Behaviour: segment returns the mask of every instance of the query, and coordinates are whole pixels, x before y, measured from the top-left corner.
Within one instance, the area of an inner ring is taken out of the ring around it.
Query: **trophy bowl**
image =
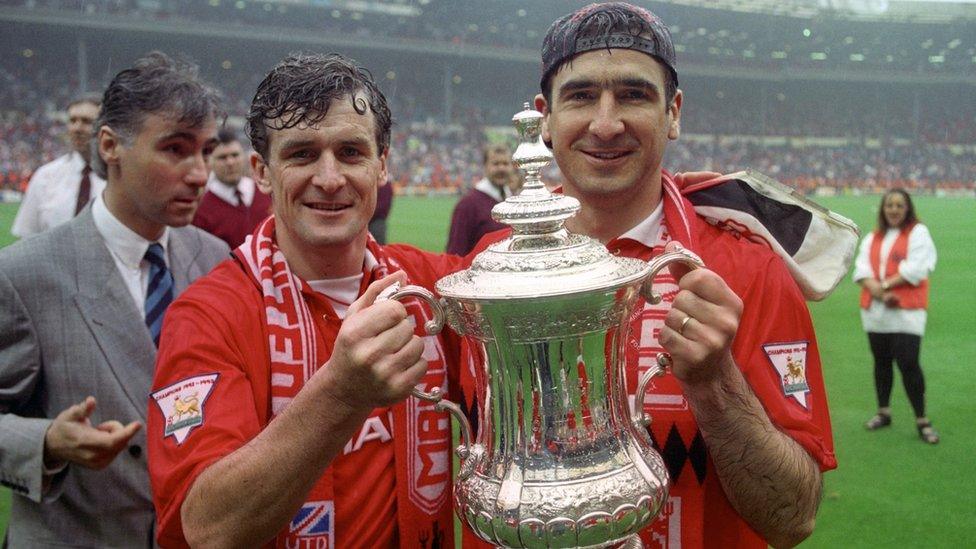
[[[512,227],[512,235],[477,254],[470,268],[443,278],[435,286],[440,299],[421,291],[434,306],[437,330],[445,321],[478,349],[477,388],[479,430],[475,437],[461,409],[438,394],[413,393],[434,402],[460,420],[463,440],[458,452],[462,464],[454,490],[457,516],[481,539],[502,547],[609,547],[632,539],[656,517],[667,498],[669,478],[661,456],[654,450],[646,428],[650,421],[639,403],[632,411],[626,388],[624,344],[628,341],[629,318],[640,297],[656,303],[661,298],[652,292],[651,283],[656,273],[674,260],[698,267],[702,262],[686,249],[661,255],[650,262],[613,256],[598,241],[567,231],[562,224],[580,209],[577,199],[548,192],[539,177],[552,155],[541,139],[541,114],[526,107],[513,118],[521,140],[513,158],[526,180],[521,193],[495,206],[492,217]],[[662,352],[656,365],[638,381],[638,396],[644,392],[652,376],[662,374],[670,358]]]

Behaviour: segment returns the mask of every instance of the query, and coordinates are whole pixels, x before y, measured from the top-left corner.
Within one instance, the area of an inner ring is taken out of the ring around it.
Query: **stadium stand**
[[[546,2],[448,2],[444,0],[377,0],[372,2],[292,0],[0,0],[0,186],[21,190],[33,169],[63,152],[64,103],[79,90],[97,90],[120,65],[151,49],[182,53],[200,62],[205,75],[226,93],[230,123],[238,125],[265,70],[290,50],[337,50],[352,55],[373,69],[390,99],[395,117],[391,172],[398,192],[461,192],[481,174],[478,150],[488,140],[512,138],[509,119],[537,91],[538,45],[548,23],[558,14],[586,1]],[[976,5],[954,5],[946,14],[913,1],[868,2],[813,0],[768,1],[762,0],[679,1],[646,3],[672,25],[685,97],[682,139],[670,149],[665,164],[675,171],[701,169],[727,171],[753,167],[809,192],[862,191],[901,185],[919,192],[976,193]]]

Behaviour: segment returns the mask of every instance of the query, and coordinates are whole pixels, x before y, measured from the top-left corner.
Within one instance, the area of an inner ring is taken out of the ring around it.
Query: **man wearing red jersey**
[[[432,286],[438,274],[455,269],[452,260],[404,246],[381,246],[368,234],[367,225],[375,207],[378,186],[385,183],[391,119],[385,99],[366,71],[340,55],[293,55],[273,69],[258,88],[248,118],[253,174],[260,189],[272,195],[274,213],[223,263],[171,305],[162,339],[149,414],[150,473],[159,522],[158,541],[165,546],[196,545],[298,547],[417,547],[423,541],[450,545],[453,533],[450,499],[450,429],[447,415],[408,394],[415,386],[447,388],[448,358],[459,354],[450,339],[414,334],[432,314],[417,302],[376,301],[380,292],[395,282]]]
[[[812,533],[821,490],[821,471],[836,467],[818,349],[810,317],[800,292],[784,264],[771,250],[707,224],[680,193],[680,184],[660,166],[667,142],[679,137],[682,94],[678,89],[675,56],[670,34],[661,20],[647,10],[622,2],[589,5],[554,22],[543,41],[542,93],[535,98],[536,108],[544,114],[543,135],[565,177],[563,192],[580,200],[582,210],[565,224],[573,232],[586,234],[603,242],[615,254],[648,259],[680,244],[701,256],[708,268],[685,272],[680,267],[658,276],[653,285],[666,299],[659,305],[641,304],[634,311],[626,357],[628,389],[634,396],[637,377],[649,368],[660,351],[671,353],[674,368],[664,377],[655,379],[647,395],[635,395],[653,418],[650,434],[670,469],[671,489],[664,511],[641,536],[648,547],[764,548],[796,545]]]

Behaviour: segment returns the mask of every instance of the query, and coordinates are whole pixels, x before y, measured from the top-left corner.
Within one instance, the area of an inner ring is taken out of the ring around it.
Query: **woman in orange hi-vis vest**
[[[893,362],[897,362],[905,389],[916,417],[916,426],[920,437],[925,443],[936,444],[940,438],[925,413],[925,383],[919,360],[921,340],[924,333],[927,316],[929,277],[936,264],[936,250],[927,227],[918,221],[911,198],[903,189],[893,189],[884,194],[879,211],[877,229],[865,237],[861,244],[853,275],[854,281],[861,285],[861,316],[864,329],[867,333],[874,360],[874,376],[879,408],[876,415],[864,424],[869,431],[891,425],[890,397],[893,383]]]

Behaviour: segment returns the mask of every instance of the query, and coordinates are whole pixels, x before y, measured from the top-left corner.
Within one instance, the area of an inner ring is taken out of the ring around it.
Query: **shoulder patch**
[[[762,346],[772,366],[779,377],[784,396],[793,397],[804,409],[809,409],[806,397],[810,390],[807,380],[806,371],[806,364],[808,341],[795,341],[797,342],[771,343]]]
[[[204,420],[204,404],[212,391],[219,375],[215,373],[196,376],[179,381],[152,393],[152,397],[159,407],[166,421],[164,429],[164,437],[172,435],[178,444],[182,444],[192,429],[203,424]]]

